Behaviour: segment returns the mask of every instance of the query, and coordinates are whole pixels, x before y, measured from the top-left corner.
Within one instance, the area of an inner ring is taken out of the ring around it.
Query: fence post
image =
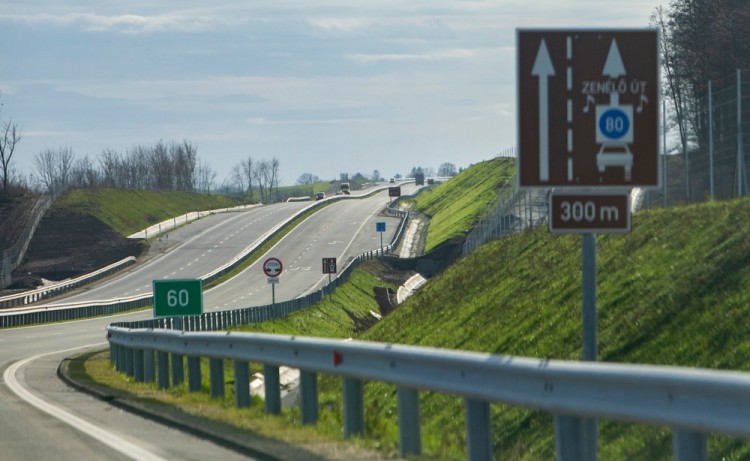
[[[281,410],[280,381],[279,376],[279,367],[274,365],[264,364],[263,367],[264,380],[265,398],[265,412],[269,414],[279,414]]]
[[[151,349],[143,350],[144,380],[146,382],[154,382],[156,379],[155,351]]]
[[[134,378],[136,382],[144,382],[144,351],[140,349],[134,349],[133,360]]]
[[[200,357],[193,357],[189,356],[187,359],[188,371],[188,388],[190,392],[196,392],[200,391],[202,387],[201,378],[201,374]]]
[[[701,433],[687,430],[674,429],[673,434],[673,457],[675,461],[708,461],[707,439],[706,435]]]
[[[249,407],[251,402],[249,388],[249,365],[247,362],[235,360],[234,363],[235,398],[236,408],[244,408]]]
[[[365,428],[364,419],[363,381],[357,379],[343,378],[343,395],[344,429],[344,434],[346,438],[356,435],[364,435]]]
[[[170,384],[169,373],[169,353],[160,351],[157,353],[158,367],[158,388],[163,389],[168,388]]]
[[[421,435],[418,391],[415,389],[400,387],[397,390],[398,416],[400,455],[404,457],[421,454]]]
[[[184,370],[183,355],[174,353],[171,355],[171,359],[172,379],[173,385],[178,386],[184,382]]]
[[[578,461],[587,459],[585,447],[584,426],[584,420],[578,417],[565,415],[555,415],[555,435],[556,461]]]
[[[224,376],[223,363],[223,359],[209,358],[210,394],[212,398],[219,398],[225,396]]]
[[[300,400],[302,424],[307,425],[315,424],[318,420],[319,413],[318,402],[318,386],[317,373],[309,371],[300,370]]]
[[[488,461],[492,459],[492,444],[491,431],[490,404],[487,402],[475,400],[467,398],[465,401],[466,413],[466,422],[468,453],[468,459],[472,461]]]

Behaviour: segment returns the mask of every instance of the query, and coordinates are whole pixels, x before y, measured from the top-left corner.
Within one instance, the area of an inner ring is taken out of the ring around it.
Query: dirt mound
[[[15,244],[21,236],[24,227],[29,218],[32,209],[38,198],[38,196],[31,194],[21,194],[8,197],[0,197],[0,251],[8,248]]]
[[[78,276],[93,271],[127,257],[140,255],[144,246],[142,241],[123,237],[98,219],[89,215],[83,215],[61,210],[50,210],[41,222],[34,235],[22,265],[13,274],[13,287],[19,288],[38,283],[39,278],[57,281]]]

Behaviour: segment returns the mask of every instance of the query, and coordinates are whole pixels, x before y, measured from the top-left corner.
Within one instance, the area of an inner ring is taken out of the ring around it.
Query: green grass
[[[431,217],[425,244],[425,252],[428,252],[447,240],[464,235],[470,231],[485,213],[488,207],[495,199],[499,190],[507,183],[514,180],[515,168],[515,159],[498,157],[472,166],[445,183],[436,186],[424,191],[417,196],[414,209]]]
[[[608,362],[660,364],[750,371],[750,289],[750,199],[642,211],[634,215],[631,233],[597,237],[599,360]],[[364,333],[357,333],[357,318],[367,318],[374,307],[372,287],[385,285],[361,268],[334,295],[334,304],[328,301],[282,321],[252,326],[248,330],[398,343],[577,361],[581,355],[581,237],[551,234],[543,227],[489,243],[435,277],[400,308]],[[514,460],[554,459],[553,420],[547,413],[492,404],[493,442],[496,457]],[[420,392],[424,459],[466,459],[463,402],[460,398],[428,392]],[[600,460],[665,459],[671,458],[671,433],[668,428],[600,421]],[[365,384],[367,438],[356,443],[393,452],[397,448],[398,435],[394,386],[378,383]],[[341,438],[341,379],[322,375],[320,381],[321,421],[316,427],[322,437]],[[750,444],[727,437],[709,438],[710,459],[750,460]],[[292,433],[299,428],[286,417]]]
[[[93,215],[122,235],[127,236],[157,223],[189,212],[238,206],[240,202],[227,196],[198,193],[147,191],[112,189],[75,189],[70,191],[55,202],[52,209],[68,209],[77,213]]]

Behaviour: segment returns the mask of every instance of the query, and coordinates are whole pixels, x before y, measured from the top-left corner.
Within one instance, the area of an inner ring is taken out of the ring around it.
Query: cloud
[[[135,34],[173,31],[192,32],[208,30],[213,27],[217,20],[212,17],[190,14],[174,13],[147,16],[131,14],[113,15],[102,15],[91,13],[72,13],[57,15],[43,13],[37,14],[14,14],[0,15],[0,20],[39,26],[78,27],[82,30],[90,32],[114,32],[128,34]]]
[[[457,48],[453,49],[435,50],[423,53],[396,53],[374,54],[362,54],[360,53],[347,55],[348,59],[363,63],[373,63],[391,61],[442,61],[460,59],[469,59],[474,58],[477,54],[477,50],[471,49],[466,49]]]

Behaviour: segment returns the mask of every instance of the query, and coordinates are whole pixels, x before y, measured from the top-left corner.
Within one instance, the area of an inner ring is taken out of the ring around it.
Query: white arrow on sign
[[[626,75],[626,70],[619,51],[616,40],[613,38],[605,63],[602,75],[614,79]],[[610,94],[610,105],[619,105],[619,93],[616,91]]]
[[[548,112],[548,78],[555,75],[554,68],[544,39],[542,39],[532,70],[532,75],[539,77],[539,125],[540,181],[549,181],[549,128],[548,121],[549,117]]]

